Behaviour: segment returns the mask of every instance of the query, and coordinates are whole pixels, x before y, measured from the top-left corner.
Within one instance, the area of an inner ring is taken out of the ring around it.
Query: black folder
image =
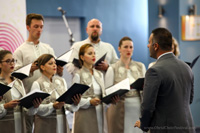
[[[31,94],[26,96],[21,99],[20,100],[20,104],[18,104],[28,109],[29,108],[33,106],[34,106],[32,102],[33,102],[33,100],[37,98],[41,98],[43,101],[46,97],[50,96],[50,94],[43,92],[35,92]]]
[[[77,83],[74,83],[66,92],[59,97],[56,101],[60,102],[64,102],[68,104],[72,104],[73,103],[72,98],[77,94],[82,94],[91,87],[89,87],[89,86]]]
[[[8,91],[12,88],[11,87],[0,83],[0,96],[2,96]]]
[[[119,97],[120,97],[129,91],[130,90],[120,89],[119,90],[113,93],[102,98],[102,102],[106,103],[107,104],[111,103],[112,102],[112,98],[117,95],[119,95]]]
[[[29,76],[23,73],[18,72],[14,72],[11,74],[14,78],[15,77],[21,80],[22,80],[28,77]]]
[[[99,66],[97,65],[101,64],[102,61],[104,61],[107,53],[106,53],[93,65],[95,66]]]
[[[56,65],[60,66],[64,67],[63,66],[67,64],[67,62],[65,61],[56,59]]]
[[[24,66],[14,71],[11,75],[21,80],[22,80],[28,77],[29,75],[32,63],[29,64]]]
[[[56,64],[63,67],[65,65],[69,62],[69,59],[71,55],[73,49],[72,49],[68,51],[59,56],[56,60]]]
[[[196,63],[200,56],[199,54],[192,62],[193,63],[187,62],[184,63],[188,64],[191,68],[191,70]]]
[[[102,102],[106,103],[107,104],[111,103],[112,102],[112,98],[117,95],[119,95],[119,97],[120,97],[130,90],[130,86],[129,79],[127,78],[114,85],[106,89],[105,91],[107,95],[108,96],[106,96],[102,98]]]
[[[140,91],[141,90],[143,90],[144,80],[144,78],[139,78],[129,86],[131,86],[131,89],[136,89]]]
[[[74,58],[72,63],[75,64],[73,65],[80,69],[82,66],[79,60],[79,59]]]

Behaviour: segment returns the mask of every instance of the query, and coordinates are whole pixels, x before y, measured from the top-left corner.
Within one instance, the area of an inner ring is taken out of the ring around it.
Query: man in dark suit
[[[148,131],[149,129],[151,133],[195,133],[195,130],[190,108],[190,104],[192,103],[193,97],[193,85],[194,79],[193,74],[189,66],[182,61],[175,57],[172,52],[172,35],[167,29],[163,28],[158,28],[153,30],[151,35],[150,35],[148,47],[150,52],[150,56],[157,59],[156,64],[147,70],[145,77],[143,101],[141,107],[141,117],[139,122],[138,120],[135,124],[136,127],[140,127],[144,131]]]

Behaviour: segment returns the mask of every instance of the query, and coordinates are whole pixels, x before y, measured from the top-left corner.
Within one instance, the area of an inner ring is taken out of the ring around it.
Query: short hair
[[[153,43],[158,43],[160,47],[162,50],[171,51],[172,49],[172,35],[167,29],[163,28],[156,28],[158,29],[154,29],[152,32],[153,36],[152,43],[155,44]]]
[[[40,70],[40,72],[43,72],[41,68],[41,65],[44,65],[52,58],[56,59],[55,58],[53,55],[49,54],[44,54],[40,56],[35,62],[37,62],[37,65]]]
[[[1,64],[3,59],[7,54],[11,54],[12,56],[12,52],[8,50],[0,50],[0,62]],[[0,74],[1,72],[1,67],[0,69]]]
[[[123,41],[127,41],[127,40],[131,41],[133,40],[129,37],[126,36],[122,38],[119,42],[119,46],[117,47],[121,47],[121,46],[123,42]]]
[[[82,66],[83,64],[83,59],[82,61],[81,56],[83,56],[88,48],[90,47],[94,47],[93,46],[92,44],[87,44],[89,43],[85,44],[80,47],[79,54],[79,61],[81,64]]]
[[[31,25],[32,19],[41,20],[44,22],[44,20],[43,16],[39,14],[31,13],[32,14],[28,14],[26,18],[26,25],[29,26]]]

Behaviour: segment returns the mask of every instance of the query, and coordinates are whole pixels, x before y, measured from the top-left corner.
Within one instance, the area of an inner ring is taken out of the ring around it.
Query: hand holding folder
[[[106,89],[106,95],[108,95],[102,98],[102,102],[106,103],[107,104],[111,103],[113,98],[113,97],[118,96],[120,97],[130,90],[130,88],[129,79],[127,78],[124,80],[123,80],[120,82]]]
[[[72,53],[73,49],[71,50],[70,50],[66,52],[60,56],[56,59],[56,64],[63,67],[65,65],[69,62],[69,59]]]
[[[44,100],[46,97],[50,96],[50,94],[40,91],[33,91],[29,93],[25,96],[20,99],[20,104],[18,104],[28,109],[29,108],[33,106],[34,106],[33,103],[35,99],[40,99]]]
[[[59,97],[56,101],[60,102],[64,102],[68,104],[71,104],[75,102],[71,99],[74,98],[78,93],[78,95],[80,94],[82,95],[86,90],[90,88],[89,86],[81,84],[75,83],[64,93],[64,94]]]
[[[96,62],[94,65],[95,66],[99,66],[97,65],[101,64],[102,61],[104,61],[107,53],[106,53],[97,61]]]

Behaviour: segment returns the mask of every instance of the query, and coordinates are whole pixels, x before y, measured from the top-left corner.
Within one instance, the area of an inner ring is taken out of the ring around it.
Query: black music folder
[[[56,59],[56,64],[63,67],[65,65],[69,62],[69,59],[72,53],[73,49],[72,49],[68,51],[63,54]]]
[[[59,97],[56,101],[60,102],[64,102],[68,104],[72,104],[73,103],[72,99],[74,95],[75,96],[77,94],[81,94],[81,95],[87,90],[90,88],[89,86],[77,83],[74,83],[66,92]]]
[[[14,71],[11,75],[21,80],[22,80],[28,77],[29,76],[32,63],[29,64],[24,66]]]
[[[80,69],[82,66],[79,60],[79,59],[74,58],[72,63],[75,64],[73,65]]]
[[[97,61],[96,62],[94,65],[94,66],[98,66],[99,63],[100,65],[102,61],[104,61],[107,53],[106,53]]]
[[[119,95],[119,97],[120,97],[129,91],[130,89],[129,79],[128,78],[124,80],[123,80],[120,82],[106,89],[106,95],[108,96],[106,96],[101,99],[102,101],[103,102],[107,104],[111,103],[112,102],[112,98],[117,95]]]
[[[139,78],[129,86],[131,86],[131,89],[136,89],[140,91],[141,90],[143,90],[144,82],[144,78]]]
[[[193,63],[187,62],[184,63],[188,64],[191,68],[191,70],[196,63],[200,56],[199,54],[192,62]]]
[[[0,83],[0,96],[2,96],[8,91],[12,88],[11,87]]]
[[[35,91],[31,92],[22,98],[20,100],[19,106],[20,105],[28,109],[29,108],[33,106],[34,106],[32,102],[34,101],[32,100],[35,100],[37,98],[41,98],[43,101],[46,97],[50,96],[50,94],[40,91]]]

